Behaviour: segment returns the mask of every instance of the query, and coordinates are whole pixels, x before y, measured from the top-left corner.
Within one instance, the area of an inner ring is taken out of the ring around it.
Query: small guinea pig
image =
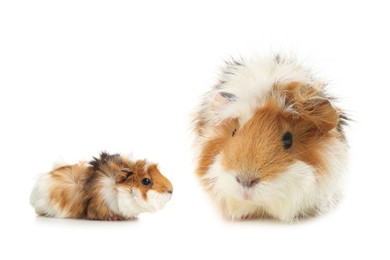
[[[202,184],[228,219],[241,219],[265,217],[275,218],[285,222],[292,222],[301,217],[323,212],[337,203],[340,195],[341,178],[346,164],[348,147],[343,129],[349,120],[344,112],[333,105],[334,99],[325,92],[326,84],[313,76],[310,71],[292,58],[283,58],[278,55],[258,57],[246,60],[234,60],[227,62],[221,74],[219,82],[210,91],[205,94],[194,116],[195,147],[197,151],[197,167],[196,172]]]
[[[163,207],[171,198],[173,189],[170,181],[161,174],[156,165],[143,160],[132,161],[119,154],[112,155],[102,152],[99,159],[94,157],[89,163],[83,162],[76,164],[59,167],[40,177],[33,190],[30,199],[30,203],[35,209],[37,214],[51,217],[99,220],[123,220],[133,218],[143,212],[153,212]]]

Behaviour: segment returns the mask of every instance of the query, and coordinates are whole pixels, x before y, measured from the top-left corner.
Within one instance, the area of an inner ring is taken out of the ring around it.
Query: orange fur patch
[[[222,163],[226,171],[233,171],[247,178],[260,178],[261,182],[274,178],[296,160],[302,161],[312,166],[318,173],[322,173],[326,168],[325,161],[322,157],[323,145],[325,139],[339,136],[337,131],[333,129],[338,125],[339,115],[337,110],[333,108],[329,100],[322,98],[315,88],[297,83],[293,83],[286,86],[275,86],[266,105],[256,111],[251,119],[238,130],[233,138],[232,133],[238,125],[238,120],[234,119],[229,120],[215,127],[216,137],[204,143],[198,162],[197,175],[204,175],[214,161],[217,154],[221,154]],[[291,132],[293,137],[293,146],[289,149],[284,149],[282,141],[283,135],[287,132]],[[280,96],[285,96],[286,107],[291,106],[295,111],[286,111],[277,101]]]
[[[198,164],[197,166],[196,173],[200,176],[204,175],[207,171],[209,167],[213,162],[215,160],[215,156],[219,153],[226,143],[229,137],[231,137],[233,132],[238,126],[238,119],[232,119],[221,123],[219,126],[215,127],[216,137],[205,143],[202,148],[202,151],[198,160]]]
[[[65,166],[58,168],[54,170],[49,173],[53,181],[53,183],[51,187],[50,198],[52,204],[55,204],[66,211],[69,218],[84,218],[86,209],[86,203],[88,199],[88,195],[84,188],[86,184],[88,179],[93,173],[93,169],[83,162],[78,164]]]
[[[259,110],[255,114],[242,128],[238,130],[235,136],[230,138],[227,143],[222,152],[222,163],[227,170],[234,170],[238,174],[250,178],[260,177],[261,182],[274,177],[278,173],[284,170],[290,165],[293,160],[292,155],[294,147],[287,151],[283,150],[282,137],[285,132],[292,130],[280,112],[280,109],[271,103],[270,105]]]
[[[165,177],[161,173],[158,168],[156,164],[150,164],[149,166],[145,160],[138,160],[132,165],[127,167],[133,172],[133,175],[126,181],[122,183],[117,184],[127,188],[136,187],[141,193],[144,199],[147,200],[147,192],[151,189],[161,193],[172,192],[173,190],[171,182]],[[150,179],[151,183],[150,185],[146,186],[141,183],[144,178]]]

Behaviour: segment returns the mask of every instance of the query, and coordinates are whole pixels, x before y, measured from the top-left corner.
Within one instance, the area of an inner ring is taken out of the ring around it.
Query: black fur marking
[[[227,82],[223,80],[219,80],[219,81],[215,86],[216,89],[221,89],[222,88],[222,84],[223,85]]]
[[[122,170],[122,172],[126,172],[126,176],[125,179],[126,180],[134,174],[132,171],[126,170]]]
[[[239,67],[244,65],[242,58],[238,59],[230,58],[229,60],[225,60],[225,65],[222,70],[224,74],[229,75],[235,75],[236,72],[238,68]]]
[[[339,117],[340,121],[339,120],[339,124],[344,125],[348,125],[348,121],[352,121],[351,120],[345,113],[341,113]]]
[[[103,165],[110,161],[117,159],[120,155],[118,154],[109,154],[106,152],[101,152],[100,154],[100,158],[93,157],[93,160],[89,162],[90,166],[91,164],[92,166],[95,171],[99,169],[101,165]]]
[[[224,73],[228,75],[235,75],[235,73],[231,71],[227,70],[226,69]]]
[[[240,61],[234,60],[233,62],[235,66],[241,66],[244,64]]]
[[[278,64],[282,63],[281,62],[281,58],[280,54],[276,54],[274,60],[275,58],[275,62]]]
[[[84,215],[86,219],[88,215],[88,213],[89,205],[92,198],[89,195],[88,198],[83,202],[84,208],[83,213],[83,217]],[[89,189],[87,189],[88,194],[89,193]]]
[[[236,135],[237,129],[234,129],[232,133],[232,137],[234,137]]]
[[[225,60],[225,63],[226,67],[232,67],[243,66],[243,60],[242,58],[236,59],[235,60],[232,56],[229,60]]]
[[[231,93],[225,92],[220,92],[220,95],[226,99],[230,101],[235,101],[237,100],[237,96]]]
[[[337,126],[337,130],[341,135],[343,141],[347,140],[346,139],[344,129],[344,127],[349,125],[348,122],[352,120],[344,113],[341,113],[339,116],[339,120]]]

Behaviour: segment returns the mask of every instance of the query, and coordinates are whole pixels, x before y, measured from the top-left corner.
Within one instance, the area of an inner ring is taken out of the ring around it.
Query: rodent
[[[286,222],[293,222],[303,217],[321,214],[336,205],[342,193],[342,181],[348,157],[348,144],[344,132],[350,118],[343,110],[335,106],[333,97],[328,94],[326,88],[327,84],[314,76],[310,69],[306,68],[293,57],[283,57],[278,54],[253,57],[227,61],[217,84],[204,95],[194,115],[193,126],[195,135],[196,161],[196,172],[201,184],[218,206],[226,218],[236,220],[252,218],[274,218]]]
[[[50,217],[97,220],[124,220],[134,218],[139,214],[145,212],[153,212],[163,207],[171,198],[173,189],[171,182],[161,174],[156,164],[143,160],[133,161],[120,154],[109,154],[103,151],[98,157],[89,162],[80,162],[76,164],[59,167],[43,175],[37,181],[30,196],[30,204],[34,207],[37,214]]]

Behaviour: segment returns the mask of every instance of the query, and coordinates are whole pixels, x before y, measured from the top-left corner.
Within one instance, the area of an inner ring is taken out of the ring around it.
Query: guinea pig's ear
[[[127,181],[133,174],[134,173],[130,170],[128,169],[124,169],[120,171],[116,177],[116,183],[123,183]]]
[[[319,130],[322,132],[326,132],[331,130],[337,126],[339,119],[339,115],[338,111],[334,108],[329,100],[325,98],[319,97],[314,97],[301,102],[297,101],[294,105],[295,108],[303,119],[310,122],[312,124]]]

